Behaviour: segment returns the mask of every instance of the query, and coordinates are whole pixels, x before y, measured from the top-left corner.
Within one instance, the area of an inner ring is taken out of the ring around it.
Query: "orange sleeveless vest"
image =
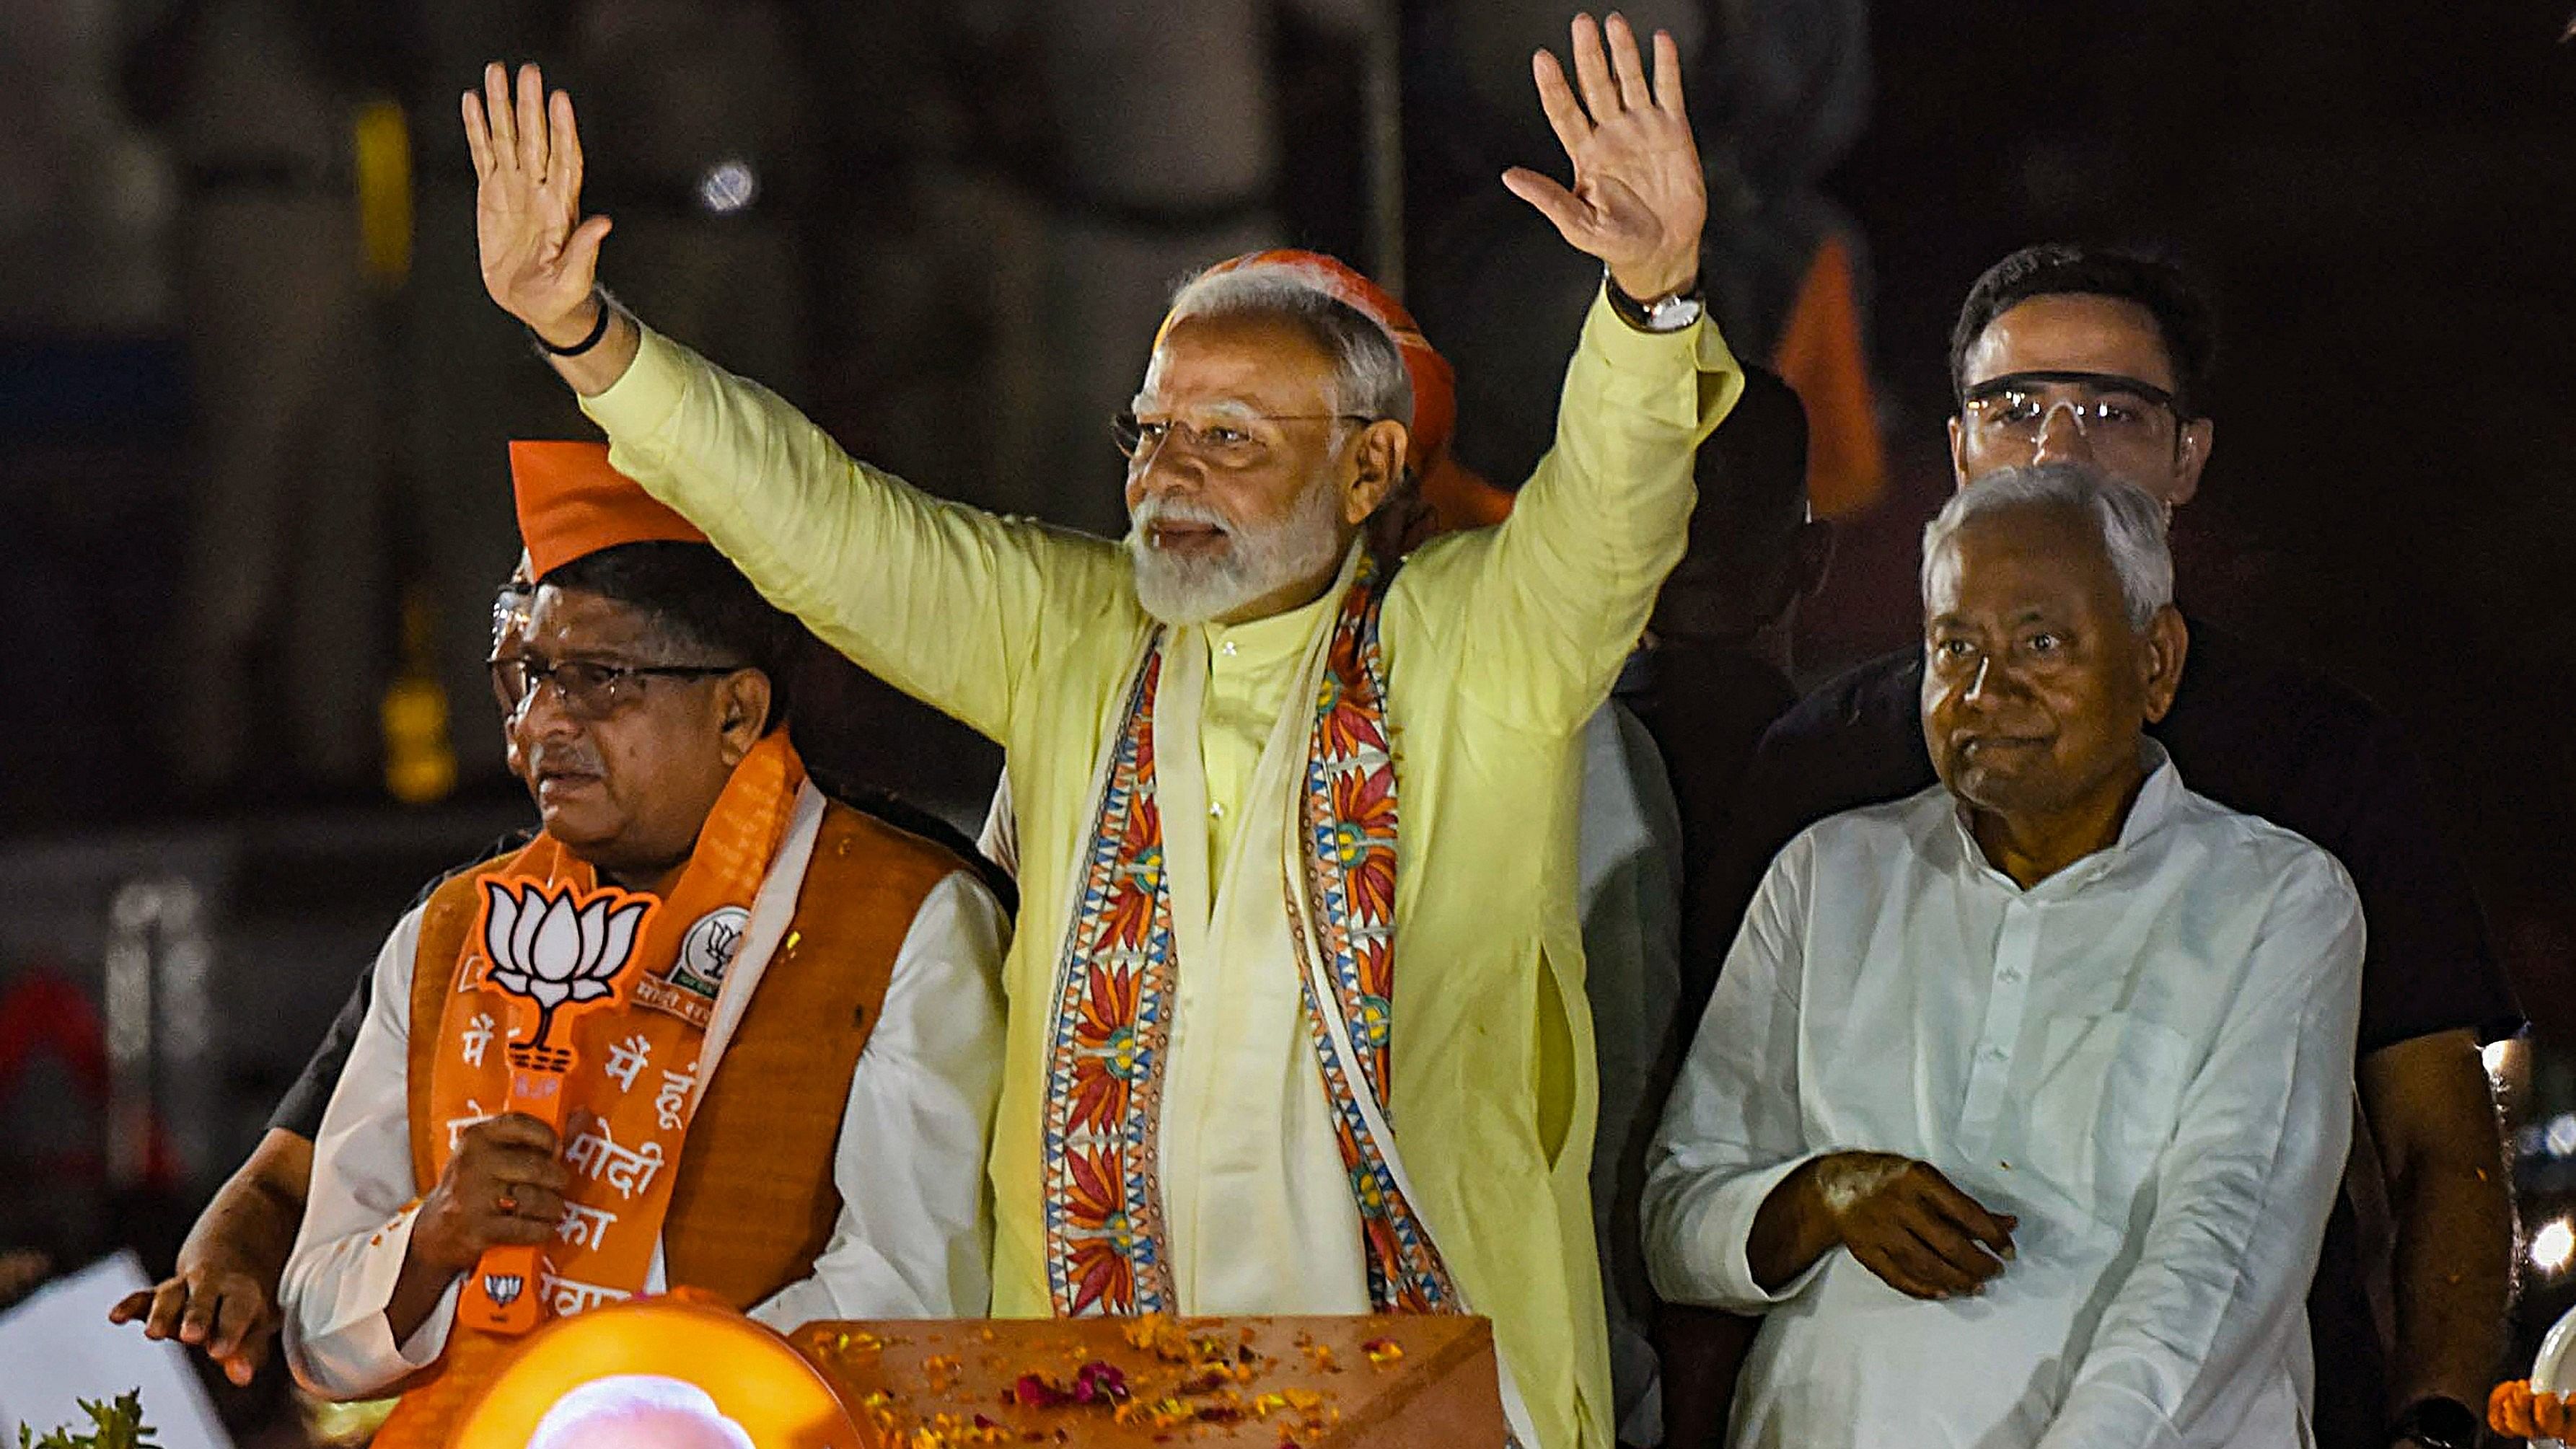
[[[806,1275],[828,1243],[842,1205],[833,1177],[835,1147],[853,1070],[873,1028],[898,955],[921,904],[942,879],[968,866],[950,851],[836,802],[827,806],[793,917],[691,1119],[662,1233],[668,1283],[703,1289],[744,1311]],[[429,1077],[438,1021],[464,945],[477,920],[480,879],[513,863],[515,851],[449,879],[424,907],[411,991],[408,1084],[415,1181],[428,1185]],[[377,1449],[446,1449],[450,1429],[518,1340],[453,1328],[439,1362],[404,1383],[402,1401],[373,1442]]]

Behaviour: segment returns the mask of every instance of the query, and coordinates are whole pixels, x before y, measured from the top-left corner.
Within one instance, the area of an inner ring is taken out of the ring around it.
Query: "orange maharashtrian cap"
[[[1398,345],[1415,396],[1408,460],[1419,480],[1423,497],[1436,514],[1440,531],[1496,524],[1510,512],[1513,495],[1492,485],[1455,459],[1450,448],[1457,417],[1456,373],[1448,360],[1430,343],[1403,304],[1363,274],[1327,254],[1299,249],[1274,249],[1242,255],[1214,265],[1204,275],[1215,275],[1253,266],[1290,271],[1301,280],[1370,318]]]
[[[513,440],[509,446],[519,528],[537,581],[561,566],[612,546],[649,541],[708,543],[706,535],[610,465],[608,445],[594,442]]]

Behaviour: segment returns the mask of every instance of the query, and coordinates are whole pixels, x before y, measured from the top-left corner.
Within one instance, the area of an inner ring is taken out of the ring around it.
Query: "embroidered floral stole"
[[[1176,1311],[1159,1183],[1159,1110],[1178,970],[1155,776],[1153,720],[1167,634],[1148,644],[1108,751],[1093,832],[1084,852],[1052,1012],[1044,1126],[1042,1187],[1052,1305],[1059,1316]],[[1362,1227],[1372,1303],[1381,1311],[1461,1311],[1457,1292],[1407,1194],[1388,1123],[1397,836],[1397,777],[1391,751],[1378,629],[1388,580],[1364,559],[1342,597],[1327,643],[1296,811],[1297,858],[1282,881],[1303,987],[1304,1006]]]

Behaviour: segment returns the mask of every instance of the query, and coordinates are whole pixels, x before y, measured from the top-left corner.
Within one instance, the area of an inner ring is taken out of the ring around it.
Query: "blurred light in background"
[[[702,175],[696,188],[698,203],[712,215],[729,215],[744,210],[757,200],[759,189],[758,177],[747,162],[730,158],[712,165]]]
[[[2529,1261],[2536,1270],[2554,1274],[2566,1268],[2572,1258],[2576,1258],[2576,1228],[2564,1217],[2546,1223],[2532,1235],[2528,1250]]]

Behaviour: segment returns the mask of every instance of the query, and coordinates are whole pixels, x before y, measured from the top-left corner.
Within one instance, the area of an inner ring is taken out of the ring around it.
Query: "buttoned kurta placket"
[[[1184,1313],[1369,1312],[1364,1246],[1299,994],[1300,973],[1282,898],[1294,773],[1305,766],[1309,716],[1285,705],[1339,603],[1338,587],[1304,608],[1247,625],[1179,628],[1167,642],[1155,720],[1156,779],[1178,972],[1158,1137],[1167,1243],[1178,1307]],[[1283,1262],[1299,1265],[1292,1282],[1276,1271]]]

